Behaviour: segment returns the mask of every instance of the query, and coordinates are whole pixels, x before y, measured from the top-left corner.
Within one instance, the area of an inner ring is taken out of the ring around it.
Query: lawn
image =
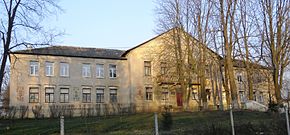
[[[119,116],[94,117],[84,118],[79,117],[75,118],[65,118],[65,134],[88,134],[131,135],[147,135],[154,134],[154,113],[143,113],[141,114]],[[206,135],[210,134],[223,135],[231,134],[230,117],[229,112],[213,111],[215,112],[193,112],[171,113],[172,121],[172,125],[170,130],[164,128],[163,119],[164,118],[160,113],[158,116],[159,120],[160,134],[189,134]],[[258,112],[242,111],[234,111],[235,130],[237,135],[241,135],[246,134],[246,135],[259,134],[263,133],[265,135],[280,135],[287,134],[286,129],[286,122],[283,114],[278,114]],[[59,119],[26,119],[22,120],[18,119],[19,120],[0,120],[0,135],[15,135],[19,134],[23,135],[44,134],[59,134]]]

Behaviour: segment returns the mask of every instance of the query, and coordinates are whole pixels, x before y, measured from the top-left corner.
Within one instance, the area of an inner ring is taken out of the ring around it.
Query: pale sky
[[[48,27],[55,27],[60,30],[64,30],[66,34],[62,37],[59,38],[59,45],[76,46],[88,47],[103,48],[128,49],[137,45],[155,36],[154,28],[156,28],[154,11],[155,5],[154,0],[60,0],[60,5],[65,11],[55,17],[51,17],[47,22],[50,26]]]

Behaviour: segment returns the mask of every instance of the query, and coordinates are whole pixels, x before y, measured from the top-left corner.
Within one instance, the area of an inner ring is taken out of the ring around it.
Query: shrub
[[[162,124],[162,128],[165,130],[169,131],[171,128],[173,122],[172,121],[172,116],[170,112],[166,111],[167,112],[162,113],[162,122],[161,120]]]

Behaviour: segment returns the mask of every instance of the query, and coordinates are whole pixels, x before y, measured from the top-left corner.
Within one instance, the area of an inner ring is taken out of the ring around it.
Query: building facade
[[[159,110],[166,106],[179,109],[184,105],[183,94],[178,92],[179,86],[173,81],[168,81],[169,74],[173,74],[169,68],[173,66],[169,55],[162,59],[165,47],[164,41],[168,36],[169,31],[155,37],[131,49],[125,51],[121,50],[107,49],[86,48],[62,46],[53,46],[49,47],[16,51],[10,54],[11,69],[10,84],[10,106],[21,107],[28,107],[27,115],[32,118],[36,111],[40,109],[43,116],[49,116],[53,113],[60,113],[62,109],[74,108],[74,112],[68,112],[72,115],[77,116],[87,114],[85,115],[121,113],[140,111],[154,111]],[[221,104],[226,104],[225,99],[225,92],[222,86],[221,80],[217,74],[213,74],[216,64],[212,64],[213,66],[207,70],[206,89],[209,107],[216,110]],[[268,102],[272,87],[270,82],[260,78],[265,78],[262,73],[257,73],[257,81],[254,86],[255,100],[266,105]],[[237,78],[239,101],[241,104],[247,100],[247,84],[245,77],[244,67],[236,61],[235,70]],[[200,97],[199,92],[200,87],[196,75],[192,74],[192,85],[187,88],[190,98],[188,102],[189,109],[194,110],[198,110]],[[207,50],[209,63],[215,63],[212,61],[219,61],[217,56],[213,51]],[[259,68],[259,71],[263,71],[268,72],[268,69]],[[94,108],[84,112],[83,109]],[[197,42],[192,42],[193,46]]]

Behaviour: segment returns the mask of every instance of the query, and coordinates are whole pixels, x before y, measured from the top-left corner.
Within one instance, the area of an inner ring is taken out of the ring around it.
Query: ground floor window
[[[54,101],[54,88],[45,88],[45,102],[48,103],[53,103]]]
[[[60,102],[63,103],[68,103],[69,101],[69,88],[61,88],[60,91]]]
[[[96,91],[96,103],[104,103],[104,88],[97,88]]]
[[[192,99],[194,100],[198,100],[198,93],[197,88],[192,88]]]
[[[239,91],[239,96],[241,104],[242,103],[244,103],[246,99],[245,96],[245,92],[243,91]]]
[[[83,94],[82,98],[82,102],[85,103],[90,103],[91,101],[91,89],[89,88],[83,88],[82,93],[83,91],[82,96]]]
[[[146,100],[153,100],[153,92],[152,87],[148,87],[144,88],[146,89]]]
[[[164,87],[162,89],[162,94],[161,92],[162,96],[162,100],[167,101],[165,100],[169,100],[169,95],[168,88]]]
[[[115,88],[110,88],[110,102],[112,103],[116,103],[117,101],[117,89]]]
[[[39,101],[39,88],[37,87],[33,87],[29,88],[29,102],[32,103],[38,103]]]

